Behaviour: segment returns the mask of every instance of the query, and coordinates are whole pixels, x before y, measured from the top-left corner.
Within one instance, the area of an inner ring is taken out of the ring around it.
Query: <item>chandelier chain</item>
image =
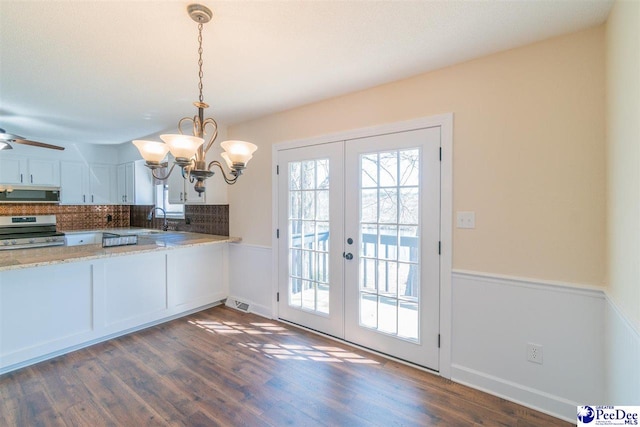
[[[199,82],[198,86],[199,90],[199,102],[203,104],[203,62],[202,55],[203,51],[202,44],[202,34],[203,24],[199,22],[198,27],[198,41],[199,45],[198,52],[199,57],[198,61],[199,71]]]

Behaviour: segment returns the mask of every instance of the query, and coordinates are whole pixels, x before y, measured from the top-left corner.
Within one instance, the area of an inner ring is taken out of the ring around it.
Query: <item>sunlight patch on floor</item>
[[[264,323],[266,322],[257,323],[243,324],[235,322],[217,322],[213,321],[189,320],[188,323],[198,327],[207,331],[207,332],[225,335],[236,334],[263,335],[277,334],[280,335],[293,335],[290,331],[283,327],[275,323]]]
[[[343,363],[345,362],[357,364],[378,364],[378,362],[364,357],[355,353],[336,347],[295,345],[285,344],[238,343],[238,346],[263,355],[269,358],[281,360],[290,360],[311,361],[327,363]]]

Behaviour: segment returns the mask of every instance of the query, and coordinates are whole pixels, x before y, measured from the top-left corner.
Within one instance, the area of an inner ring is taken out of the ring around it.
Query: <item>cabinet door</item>
[[[109,165],[96,164],[92,164],[90,170],[89,183],[90,193],[87,197],[87,203],[92,204],[107,204],[112,203],[112,199],[111,195],[112,189],[113,166]]]
[[[125,164],[119,164],[116,168],[116,197],[115,202],[119,204],[125,204],[126,183]]]
[[[115,202],[119,204],[125,204],[127,205],[132,204],[133,198],[132,191],[133,193],[132,183],[133,179],[132,172],[132,163],[126,163],[118,165],[116,170],[117,192]]]
[[[83,162],[67,161],[61,161],[60,168],[61,204],[83,204],[87,202],[88,174],[88,168]]]
[[[145,166],[144,160],[139,160],[132,163],[133,184],[132,187],[133,194],[131,200],[133,205],[154,205],[154,188],[152,174],[150,169]]]
[[[27,183],[35,185],[60,186],[60,165],[58,161],[39,159],[30,159],[28,163],[29,167],[29,179]]]
[[[4,152],[3,155],[0,159],[0,184],[19,184],[28,183],[24,181],[26,172],[26,158],[14,156],[4,156]]]
[[[125,204],[130,205],[135,204],[135,189],[134,166],[134,162],[126,163],[125,165],[124,171],[125,175],[125,181],[124,196]]]
[[[170,204],[185,204],[186,200],[185,193],[185,181],[182,177],[180,167],[175,167],[167,182],[168,186],[168,198]]]
[[[195,183],[188,182],[190,181],[185,181],[185,200],[186,204],[205,204],[206,192],[199,195],[194,188]]]

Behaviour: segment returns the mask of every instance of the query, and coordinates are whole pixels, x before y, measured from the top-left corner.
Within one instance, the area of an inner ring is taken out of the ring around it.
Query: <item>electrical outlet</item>
[[[475,228],[475,212],[471,211],[472,212],[457,211],[457,228],[462,228],[471,229]]]
[[[527,360],[534,363],[543,364],[543,347],[540,345],[529,343],[527,345]]]

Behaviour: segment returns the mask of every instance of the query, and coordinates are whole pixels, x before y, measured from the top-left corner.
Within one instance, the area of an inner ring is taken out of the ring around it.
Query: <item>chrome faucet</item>
[[[153,215],[156,209],[162,211],[164,219],[163,220],[163,224],[162,228],[163,232],[168,230],[168,225],[165,208],[164,209],[160,207],[153,207],[148,214],[147,219],[147,221],[151,221],[153,219]]]

